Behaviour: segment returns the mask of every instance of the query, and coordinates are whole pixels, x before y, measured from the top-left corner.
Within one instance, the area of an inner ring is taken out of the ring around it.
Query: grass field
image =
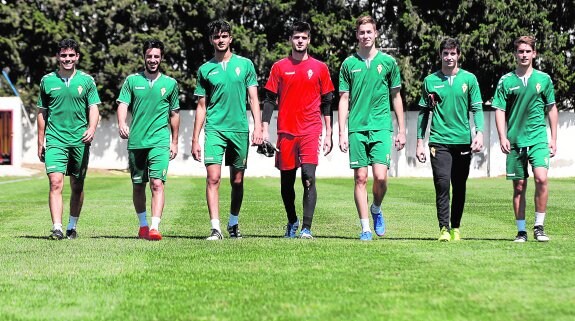
[[[516,233],[511,206],[511,184],[503,179],[469,179],[468,199],[462,225],[463,242],[439,244],[432,180],[391,178],[384,208],[388,231],[386,236],[371,242],[359,242],[358,237],[360,231],[353,199],[353,179],[319,179],[317,208],[313,228],[315,240],[283,239],[285,216],[279,192],[279,180],[274,178],[247,178],[241,221],[243,240],[203,241],[210,231],[204,192],[204,178],[170,177],[167,186],[167,201],[161,228],[164,238],[160,243],[135,239],[137,221],[131,202],[131,185],[127,175],[88,175],[84,208],[78,227],[79,240],[46,241],[51,225],[47,203],[48,182],[45,176],[11,182],[20,178],[0,178],[0,320],[407,320],[572,320],[575,315],[575,179],[553,179],[550,183],[550,195],[546,230],[551,239],[549,243],[537,243],[531,238],[525,245],[511,242]],[[228,212],[229,188],[226,180],[221,189],[222,214]],[[533,185],[529,182],[528,225],[533,223]],[[70,198],[66,183],[65,200]],[[226,225],[227,213],[221,220]]]

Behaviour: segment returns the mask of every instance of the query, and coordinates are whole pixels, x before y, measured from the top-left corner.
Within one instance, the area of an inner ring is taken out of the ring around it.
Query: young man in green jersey
[[[257,81],[254,65],[250,60],[232,53],[230,46],[232,39],[231,27],[229,23],[223,20],[215,20],[208,25],[209,39],[214,48],[214,58],[203,64],[198,70],[197,85],[194,93],[198,98],[192,141],[192,155],[197,162],[202,160],[202,148],[199,143],[200,133],[205,121],[204,152],[204,162],[207,171],[206,188],[206,196],[211,224],[211,233],[206,240],[219,240],[223,238],[220,227],[219,202],[219,188],[221,177],[221,165],[224,158],[226,163],[230,168],[231,200],[229,221],[227,229],[231,238],[241,238],[238,221],[239,214],[243,198],[243,182],[248,154],[249,140],[249,131],[246,110],[246,97],[249,96],[249,101],[254,123],[254,131],[252,135],[252,145],[259,145],[263,142],[260,110],[257,92]]]
[[[536,56],[536,40],[530,36],[521,36],[514,41],[515,56],[517,63],[516,70],[501,77],[497,86],[492,105],[496,109],[495,116],[501,151],[507,155],[506,166],[507,179],[513,181],[513,205],[518,233],[514,242],[527,242],[527,237],[525,215],[528,171],[527,166],[531,163],[535,184],[535,210],[534,237],[537,241],[546,242],[549,238],[544,231],[544,225],[548,196],[548,171],[550,158],[556,154],[556,145],[558,113],[555,100],[553,82],[548,74],[533,68],[533,60]],[[551,139],[548,138],[544,115],[548,111]]]
[[[383,236],[386,230],[381,205],[387,189],[387,177],[390,164],[392,141],[398,151],[403,149],[406,141],[402,100],[400,93],[401,81],[399,68],[394,58],[377,50],[376,41],[378,34],[374,19],[369,16],[361,16],[356,23],[356,34],[359,44],[359,50],[344,61],[341,67],[339,78],[340,101],[338,110],[339,136],[339,145],[342,152],[349,152],[350,166],[354,171],[355,186],[354,197],[362,228],[360,240],[372,240],[372,233],[369,224],[368,213],[371,209],[376,235]],[[368,196],[367,192],[368,168],[372,165],[373,181],[373,200],[370,210],[368,207]],[[392,106],[397,118],[398,132],[394,139],[390,105]],[[346,124],[348,129],[346,134]]]
[[[175,158],[178,152],[179,112],[179,88],[176,80],[160,72],[160,65],[164,57],[164,44],[156,38],[143,42],[144,71],[128,76],[124,82],[119,96],[117,100],[118,104],[117,117],[120,137],[128,140],[128,147],[129,165],[133,187],[133,202],[140,225],[138,237],[143,239],[156,240],[161,240],[162,236],[159,230],[165,200],[164,187],[167,176],[169,161]],[[151,226],[148,226],[146,208],[146,184],[150,181],[151,199]],[[126,121],[129,106],[132,113],[132,120],[129,127]]]
[[[38,132],[38,157],[44,162],[50,185],[49,204],[53,226],[50,239],[59,240],[64,237],[62,230],[62,218],[63,206],[62,193],[64,176],[69,174],[71,191],[70,202],[70,217],[66,232],[66,238],[73,239],[77,237],[76,227],[83,203],[84,195],[84,184],[89,158],[89,151],[99,119],[99,113],[97,105],[101,103],[94,79],[89,75],[75,68],[80,56],[79,46],[77,42],[71,39],[65,39],[58,43],[56,54],[59,69],[46,75],[42,78],[40,85],[40,92],[37,105],[39,109],[37,118]]]
[[[421,109],[418,119],[417,145],[416,152],[417,159],[424,164],[426,160],[426,153],[424,145],[424,139],[428,123],[429,115],[432,111],[432,117],[429,141],[430,154],[436,195],[436,206],[440,232],[439,241],[459,241],[461,238],[459,229],[465,203],[466,183],[469,173],[472,152],[479,152],[483,146],[483,127],[484,119],[482,109],[482,99],[477,80],[474,74],[459,68],[458,61],[461,53],[459,40],[451,38],[445,38],[440,45],[441,69],[426,77],[423,82],[421,98],[419,102]],[[476,134],[473,140],[469,121],[469,109],[473,114]],[[453,194],[450,214],[450,186]]]

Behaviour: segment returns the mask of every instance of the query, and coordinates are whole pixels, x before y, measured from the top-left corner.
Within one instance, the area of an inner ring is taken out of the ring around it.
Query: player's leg
[[[385,233],[385,222],[382,207],[383,200],[387,191],[388,169],[390,165],[391,156],[392,132],[385,130],[376,131],[370,132],[369,143],[369,154],[370,163],[372,163],[372,169],[374,181],[372,186],[373,200],[370,210],[373,220],[375,233],[379,236],[383,236]]]
[[[527,153],[525,148],[513,148],[507,156],[506,163],[506,175],[508,180],[512,180],[513,184],[513,197],[512,199],[514,212],[518,233],[514,241],[517,242],[523,242],[527,241],[526,224],[525,218],[526,198],[528,172],[527,171]]]
[[[303,136],[296,139],[298,148],[297,148],[299,156],[295,158],[297,166],[301,164],[301,178],[303,189],[303,218],[302,231],[299,236],[302,238],[312,238],[311,228],[317,201],[317,197],[316,180],[315,175],[318,162],[318,150],[320,150],[321,142],[321,136],[317,134]]]
[[[244,195],[244,174],[247,167],[247,161],[249,149],[249,133],[226,133],[228,144],[225,154],[226,165],[230,167],[231,202],[227,227],[228,232],[231,238],[241,238],[242,236],[239,227],[239,217]]]
[[[207,239],[208,240],[220,240],[224,238],[221,233],[219,209],[219,188],[221,180],[221,170],[223,158],[227,145],[227,140],[220,132],[205,132],[204,149],[204,161],[206,168],[206,199],[209,213],[211,228],[211,232]]]
[[[447,147],[443,145],[430,145],[430,156],[432,168],[434,184],[436,195],[436,209],[440,232],[439,241],[449,241],[451,238],[449,231],[450,217],[450,187],[453,162],[452,155]]]
[[[163,212],[165,201],[164,189],[169,163],[170,152],[169,147],[154,147],[149,150],[148,157],[148,172],[150,184],[151,196],[151,224],[149,228],[149,240],[161,240],[162,238],[159,228]]]
[[[139,223],[138,238],[147,239],[149,235],[149,229],[147,220],[146,203],[146,186],[149,179],[148,174],[148,155],[149,149],[135,149],[133,150],[128,150],[128,156],[129,166],[132,183],[132,199],[134,207]]]
[[[349,134],[349,152],[350,168],[354,169],[354,199],[360,222],[362,229],[360,236],[360,240],[372,240],[372,235],[368,215],[368,196],[367,192],[368,170],[369,161],[368,157],[367,142],[368,136],[366,132],[353,132]]]
[[[70,213],[69,222],[66,231],[66,237],[69,239],[75,239],[77,236],[76,228],[83,204],[84,196],[84,182],[87,171],[89,159],[89,145],[83,145],[85,146],[70,148],[69,152],[68,174],[70,178],[71,195],[70,198]]]
[[[465,149],[451,149],[452,157],[453,162],[451,172],[452,197],[451,206],[451,215],[450,219],[451,225],[451,240],[460,240],[461,237],[459,229],[465,205],[466,195],[466,183],[469,175],[471,159],[471,152],[467,146]]]
[[[549,240],[549,238],[544,231],[544,222],[546,215],[546,211],[548,199],[548,178],[549,156],[549,150],[546,144],[537,144],[530,149],[528,153],[529,162],[532,164],[535,184],[535,192],[534,196],[535,208],[534,237],[536,240],[544,242]]]
[[[45,163],[46,171],[49,181],[49,207],[53,225],[51,234],[48,238],[58,240],[64,237],[62,230],[62,220],[63,204],[62,193],[64,182],[64,178],[67,168],[69,154],[67,149],[53,146],[47,146],[45,154]]]
[[[288,221],[288,228],[285,236],[293,238],[299,226],[299,223],[295,206],[295,197],[296,197],[294,185],[296,178],[297,168],[289,170],[280,170],[280,187],[281,195]]]

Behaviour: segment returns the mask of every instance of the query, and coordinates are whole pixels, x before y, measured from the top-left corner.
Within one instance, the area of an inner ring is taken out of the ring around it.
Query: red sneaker
[[[143,239],[148,239],[149,233],[149,227],[147,226],[143,226],[139,228],[138,237],[138,238]]]
[[[149,229],[148,240],[158,241],[162,239],[162,235],[160,233],[157,229],[151,229],[150,231]]]

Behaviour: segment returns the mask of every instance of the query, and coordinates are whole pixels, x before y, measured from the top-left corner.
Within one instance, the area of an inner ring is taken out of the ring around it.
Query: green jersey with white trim
[[[126,104],[131,107],[132,119],[130,126],[130,131],[128,141],[128,149],[141,149],[155,147],[170,147],[170,135],[169,120],[171,111],[179,109],[179,90],[177,81],[173,78],[161,73],[154,81],[150,81],[143,72],[129,75],[125,80],[120,92],[117,102],[121,102]]]
[[[520,77],[513,71],[501,77],[497,86],[492,104],[492,107],[505,111],[507,127],[507,137],[512,147],[528,147],[540,143],[548,143],[547,133],[545,119],[545,107],[555,104],[555,96],[553,83],[549,75],[534,68],[532,74],[527,78]]]
[[[418,139],[424,139],[429,112],[432,111],[432,117],[429,142],[448,145],[471,144],[471,130],[469,120],[469,110],[473,114],[476,131],[483,131],[484,119],[482,109],[482,98],[476,76],[460,68],[454,76],[446,76],[440,71],[428,75],[424,80],[419,105],[422,109],[418,118]],[[435,106],[432,105],[435,100]]]
[[[101,103],[93,77],[77,69],[72,78],[67,79],[61,78],[57,72],[51,72],[43,77],[40,84],[40,91],[36,107],[47,110],[46,128],[45,131],[46,146],[74,147],[85,145],[82,141],[82,136],[89,124],[89,107]]]
[[[219,62],[213,59],[203,64],[198,70],[197,85],[194,95],[206,98],[206,116],[205,131],[221,131],[248,132],[248,121],[246,112],[247,92],[247,88],[251,87],[258,86],[256,74],[254,66],[251,60],[234,54],[233,53],[228,62]]]
[[[348,131],[351,132],[371,130],[393,130],[390,109],[390,89],[401,88],[401,80],[399,68],[395,59],[389,55],[378,51],[374,58],[370,60],[361,58],[357,53],[347,58],[342,64],[339,75],[339,92],[349,92],[349,102]]]

